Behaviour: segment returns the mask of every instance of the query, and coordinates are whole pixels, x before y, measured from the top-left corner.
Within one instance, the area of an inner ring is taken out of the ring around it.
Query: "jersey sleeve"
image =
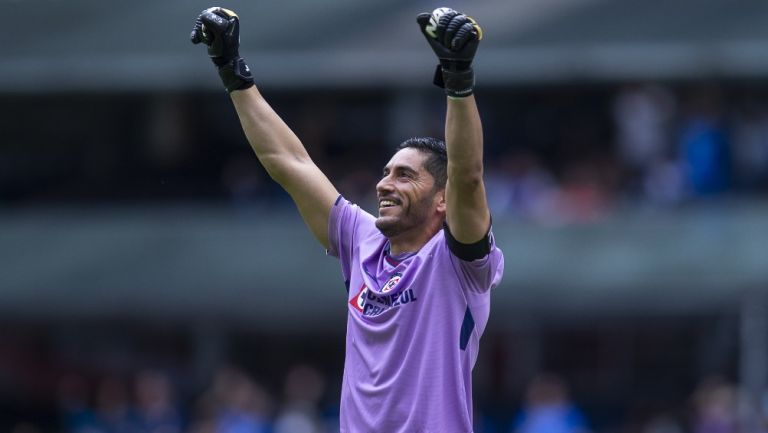
[[[448,245],[447,237],[443,245],[456,272],[458,277],[462,283],[462,287],[469,292],[478,293],[485,293],[500,283],[503,274],[504,266],[504,261],[503,254],[496,244],[492,229],[488,233],[488,242],[489,246],[488,253],[482,257],[472,260],[465,260],[457,256]],[[450,236],[446,232],[445,236]]]
[[[346,200],[340,194],[330,212],[328,233],[329,247],[326,254],[339,258],[345,282],[349,281],[350,277],[352,260],[355,247],[362,238],[377,230],[375,226],[375,218],[357,206]]]

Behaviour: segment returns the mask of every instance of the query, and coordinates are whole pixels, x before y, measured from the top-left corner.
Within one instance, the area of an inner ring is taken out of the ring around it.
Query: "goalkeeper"
[[[230,10],[214,7],[201,12],[191,36],[193,43],[204,43],[234,104],[249,143],[270,176],[290,194],[309,229],[329,253],[340,260],[347,293],[348,318],[340,419],[342,433],[467,433],[472,431],[472,397],[471,372],[476,360],[480,338],[490,313],[490,290],[499,283],[503,270],[503,255],[494,242],[483,180],[483,144],[481,122],[473,94],[474,80],[472,61],[483,33],[473,19],[448,8],[417,16],[418,25],[439,60],[434,82],[444,88],[447,98],[445,141],[432,138],[413,138],[401,143],[385,167],[376,188],[379,214],[375,217],[344,199],[311,159],[299,139],[277,115],[255,87],[251,71],[239,54],[239,17]]]

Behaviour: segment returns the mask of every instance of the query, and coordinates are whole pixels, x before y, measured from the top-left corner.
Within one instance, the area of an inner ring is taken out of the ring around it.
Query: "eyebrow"
[[[418,174],[418,171],[409,166],[405,165],[397,165],[391,168],[387,166],[383,167],[382,172],[386,173],[389,169],[391,172],[394,168],[395,171],[398,170],[415,174]]]

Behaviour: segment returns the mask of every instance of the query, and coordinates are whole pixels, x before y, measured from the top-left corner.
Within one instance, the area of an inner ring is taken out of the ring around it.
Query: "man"
[[[238,54],[239,18],[231,11],[221,8],[209,8],[200,15],[191,36],[193,43],[205,43],[235,106],[247,138],[265,169],[292,197],[309,229],[330,254],[340,258],[348,296],[348,313],[345,368],[342,389],[340,423],[343,433],[466,433],[472,431],[471,371],[477,358],[479,339],[487,322],[490,304],[490,289],[499,283],[503,269],[503,257],[490,232],[491,221],[483,181],[481,124],[473,94],[474,76],[471,64],[482,34],[479,26],[470,18],[445,7],[417,17],[418,24],[440,61],[435,82],[447,91],[446,146],[438,139],[422,138],[406,140],[386,165],[376,189],[379,202],[377,219],[344,199],[313,162],[300,142],[256,90],[249,68]]]

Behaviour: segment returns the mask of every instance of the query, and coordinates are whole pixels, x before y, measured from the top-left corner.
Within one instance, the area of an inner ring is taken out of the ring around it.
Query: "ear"
[[[435,199],[437,206],[436,210],[440,213],[445,213],[446,211],[445,193],[445,189],[442,189],[435,194]]]

